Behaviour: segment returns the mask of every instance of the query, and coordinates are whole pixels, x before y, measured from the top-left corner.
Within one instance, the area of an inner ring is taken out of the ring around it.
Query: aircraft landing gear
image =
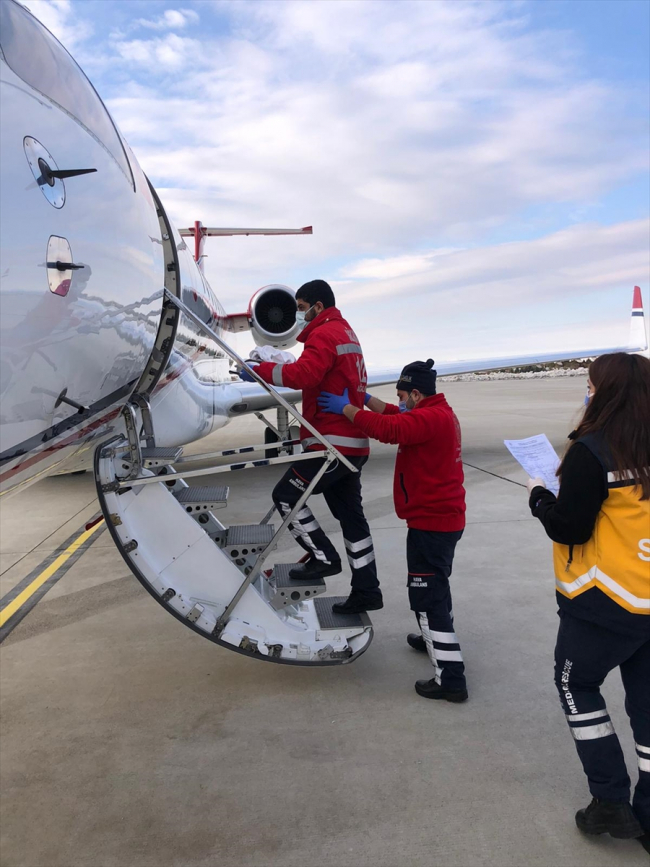
[[[277,442],[285,443],[277,449],[270,449],[266,451],[266,458],[273,458],[283,455],[298,454],[302,453],[302,448],[299,443],[295,442],[299,439],[299,427],[290,425],[288,411],[282,407],[278,407],[277,412],[277,421],[275,426],[260,412],[255,413],[258,419],[265,425],[264,438],[265,445]],[[288,444],[293,441],[296,444]]]

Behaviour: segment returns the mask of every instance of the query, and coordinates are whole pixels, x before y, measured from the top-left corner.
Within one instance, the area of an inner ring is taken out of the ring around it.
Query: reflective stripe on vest
[[[640,609],[640,613],[650,613],[650,598],[636,596],[611,578],[597,567],[593,568],[569,584],[556,577],[556,587],[565,595],[571,597],[576,596],[578,590],[586,589],[587,585],[601,584],[601,589],[607,588],[612,592],[607,595],[619,597],[615,601],[623,600],[633,609]]]
[[[324,437],[331,445],[360,449],[364,449],[369,448],[370,443],[368,438],[359,438],[331,435],[324,435]],[[314,437],[310,437],[300,441],[304,449],[311,445],[320,444],[319,440]]]
[[[647,555],[645,545],[650,550],[650,500],[641,500],[641,490],[635,483],[632,473],[607,472],[608,497],[603,501],[591,538],[583,545],[574,545],[572,560],[567,546],[554,543],[554,560],[557,591],[569,598],[574,598],[593,587],[597,587],[613,601],[632,613],[650,615],[650,559]]]

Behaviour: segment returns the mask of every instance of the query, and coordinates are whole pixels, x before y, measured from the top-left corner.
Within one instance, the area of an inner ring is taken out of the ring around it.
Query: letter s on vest
[[[639,540],[639,547],[641,550],[641,552],[637,554],[640,559],[645,561],[650,562],[650,538],[648,538]]]

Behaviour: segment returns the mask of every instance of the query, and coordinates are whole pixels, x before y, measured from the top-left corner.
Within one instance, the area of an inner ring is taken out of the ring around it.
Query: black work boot
[[[407,642],[410,647],[420,652],[427,653],[426,643],[424,639],[421,634],[411,633],[407,635]]]
[[[627,839],[641,837],[644,832],[633,811],[631,805],[627,802],[612,802],[593,798],[590,804],[576,813],[575,819],[578,829],[585,834],[594,835],[609,833],[613,838]]]
[[[330,576],[336,575],[342,572],[342,567],[341,560],[336,560],[331,563],[325,563],[313,557],[312,557],[304,563],[299,564],[289,571],[289,577],[294,580],[301,580],[307,578],[324,578]]]
[[[429,680],[417,680],[415,686],[415,690],[420,696],[431,699],[444,700],[455,703],[465,702],[468,698],[468,694],[467,689],[457,689],[453,690],[445,687],[437,683],[435,679]]]
[[[645,831],[641,837],[637,838],[639,843],[640,843],[648,854],[650,854],[650,831]]]
[[[341,614],[353,614],[360,613],[372,610],[378,610],[383,608],[383,601],[381,593],[371,594],[365,594],[353,590],[350,595],[344,602],[333,604],[332,609],[334,613]]]

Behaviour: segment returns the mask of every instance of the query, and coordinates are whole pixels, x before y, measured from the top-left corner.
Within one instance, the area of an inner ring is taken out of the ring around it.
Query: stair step
[[[172,464],[182,455],[183,447],[174,447],[160,448],[156,447],[154,448],[142,448],[141,453],[145,468],[152,468],[164,466]]]
[[[344,596],[336,597],[325,597],[321,596],[314,600],[315,611],[318,618],[321,630],[360,627],[369,625],[370,621],[368,615],[364,612],[360,614],[340,614],[333,612],[332,607],[334,604],[344,602],[348,597]]]
[[[304,564],[298,563],[289,563],[287,564],[276,564],[273,568],[271,579],[277,588],[299,587],[301,586],[310,587],[325,587],[325,582],[323,578],[319,576],[311,577],[306,574],[304,578],[298,579],[289,578],[289,571]]]
[[[173,493],[177,500],[185,509],[188,513],[197,512],[205,512],[226,507],[229,490],[228,486],[212,486],[189,486],[174,492]]]
[[[267,545],[272,539],[275,531],[273,525],[269,524],[253,524],[249,525],[232,525],[228,528],[224,547],[261,546]]]
[[[314,598],[319,594],[325,592],[326,586],[323,577],[308,578],[297,580],[289,578],[289,571],[299,564],[289,563],[287,564],[276,564],[269,579],[270,586],[276,591],[269,602],[277,611],[288,605],[293,605]]]
[[[224,551],[235,563],[239,567],[249,567],[252,562],[250,558],[261,553],[271,541],[274,534],[274,526],[268,524],[264,525],[254,524],[252,525],[233,525],[228,528],[223,541],[219,543]],[[244,573],[248,574],[249,570]]]

